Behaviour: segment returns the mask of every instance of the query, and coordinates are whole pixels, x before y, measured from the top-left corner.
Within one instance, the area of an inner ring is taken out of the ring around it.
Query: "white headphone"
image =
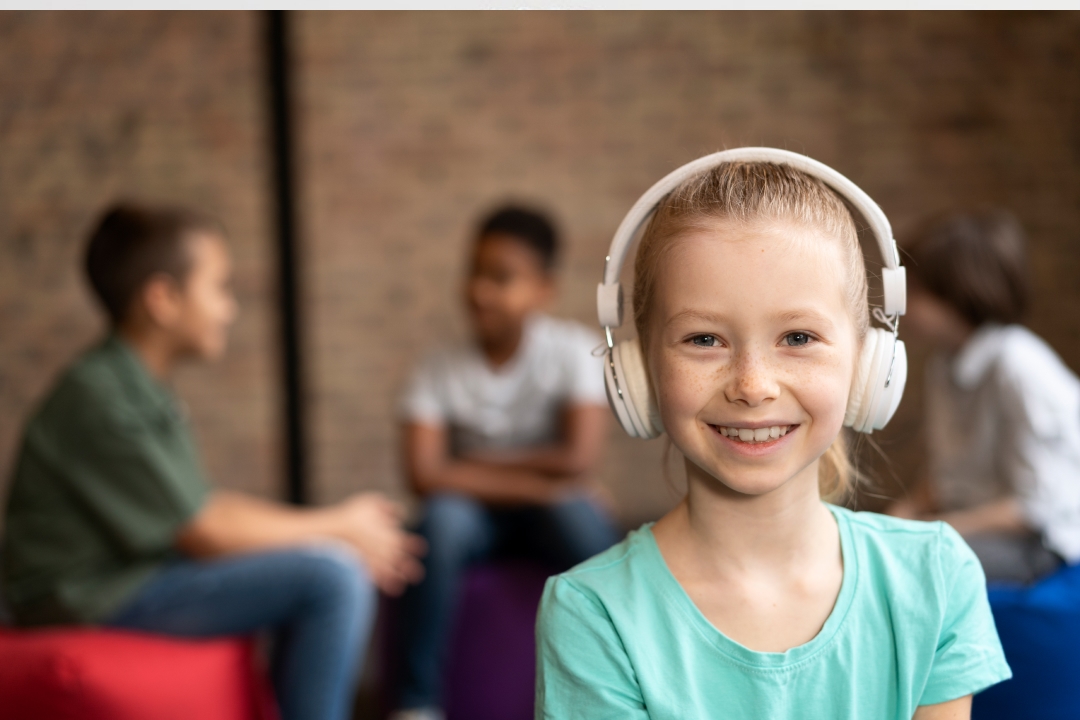
[[[883,308],[873,307],[873,316],[889,329],[874,327],[866,335],[850,391],[844,425],[865,433],[884,428],[898,407],[907,377],[907,358],[904,343],[898,339],[898,323],[906,308],[906,278],[889,222],[878,205],[854,183],[833,169],[804,155],[773,148],[738,148],[708,155],[676,169],[651,187],[632,207],[617,229],[606,258],[603,280],[597,290],[598,317],[607,339],[605,374],[607,394],[612,410],[629,436],[647,439],[657,437],[664,430],[649,381],[640,344],[636,338],[614,344],[612,330],[623,323],[623,293],[619,281],[621,270],[634,238],[660,202],[683,182],[726,162],[764,162],[787,165],[821,180],[851,204],[868,223],[882,255]]]

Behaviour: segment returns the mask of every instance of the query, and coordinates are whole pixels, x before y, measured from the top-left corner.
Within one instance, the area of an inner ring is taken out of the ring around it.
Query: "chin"
[[[790,475],[763,474],[756,477],[746,477],[746,473],[739,473],[740,477],[738,481],[734,482],[727,480],[723,475],[710,473],[714,477],[715,481],[737,495],[756,497],[767,495],[784,486],[793,479]]]
[[[476,338],[482,342],[499,340],[508,334],[507,323],[500,318],[486,318],[482,319],[474,318],[473,328]]]
[[[759,467],[755,468],[739,467],[723,467],[698,464],[691,459],[708,479],[711,484],[715,484],[721,492],[747,497],[758,497],[767,495],[782,488],[797,479],[800,472],[798,468],[782,467]]]

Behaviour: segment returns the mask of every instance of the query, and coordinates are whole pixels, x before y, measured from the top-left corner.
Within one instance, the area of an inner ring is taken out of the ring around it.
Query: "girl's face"
[[[747,224],[722,221],[681,235],[665,257],[657,274],[647,353],[651,377],[665,429],[689,462],[691,476],[699,469],[738,494],[765,495],[798,477],[817,483],[817,461],[841,430],[860,341],[845,300],[841,243],[800,225],[776,221]]]

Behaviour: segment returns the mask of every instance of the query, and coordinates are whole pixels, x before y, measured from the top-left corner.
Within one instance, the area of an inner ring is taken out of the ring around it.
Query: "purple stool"
[[[545,581],[550,573],[544,566],[524,561],[505,561],[476,567],[467,574],[452,636],[449,666],[446,670],[446,720],[532,720],[535,676],[535,620]]]
[[[535,620],[545,581],[552,572],[546,566],[526,560],[500,560],[476,566],[466,573],[452,633],[445,679],[445,708],[448,720],[532,720],[534,716],[535,648]],[[386,647],[382,655],[388,666],[386,690],[394,687],[396,661],[400,656],[400,650],[396,645],[398,617],[393,607],[387,617]]]

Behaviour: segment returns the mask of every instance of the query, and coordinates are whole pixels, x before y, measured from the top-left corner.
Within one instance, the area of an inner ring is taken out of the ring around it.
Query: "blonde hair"
[[[854,219],[841,198],[820,180],[787,165],[763,162],[727,162],[719,165],[679,186],[660,202],[643,234],[636,256],[633,300],[635,325],[643,348],[648,346],[650,332],[648,320],[653,304],[658,268],[679,235],[689,230],[703,228],[708,220],[722,220],[748,224],[760,221],[786,221],[820,230],[822,236],[839,241],[842,252],[846,282],[844,295],[861,344],[870,326],[866,272]],[[838,498],[853,488],[856,473],[850,458],[845,437],[842,431],[821,457],[819,465],[819,489],[824,498]]]

